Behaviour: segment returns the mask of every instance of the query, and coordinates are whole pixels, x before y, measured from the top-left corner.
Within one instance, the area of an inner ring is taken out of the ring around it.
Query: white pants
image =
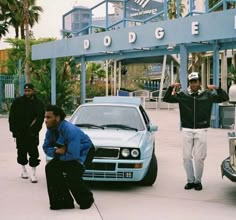
[[[201,182],[201,180],[203,172],[204,165],[204,161],[207,155],[207,129],[194,129],[184,128],[182,129],[183,133],[183,163],[187,176],[187,182],[190,183],[197,183]],[[193,165],[193,158],[194,160],[194,168]]]

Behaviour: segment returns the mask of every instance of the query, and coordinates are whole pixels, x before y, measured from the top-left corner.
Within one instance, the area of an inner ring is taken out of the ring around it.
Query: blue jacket
[[[84,163],[87,154],[89,149],[92,145],[92,142],[88,135],[87,135],[78,127],[65,120],[63,120],[59,125],[57,129],[58,132],[58,136],[56,141],[55,139],[55,135],[53,130],[52,129],[48,129],[46,133],[44,142],[43,147],[44,152],[50,157],[55,157],[55,150],[56,146],[61,145],[65,145],[67,146],[67,150],[65,154],[61,155],[57,154],[58,158],[63,161],[78,160],[82,163]]]

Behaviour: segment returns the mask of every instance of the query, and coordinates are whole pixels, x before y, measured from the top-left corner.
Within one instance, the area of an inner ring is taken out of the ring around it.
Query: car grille
[[[96,147],[95,155],[95,159],[103,159],[108,158],[113,159],[117,159],[119,158],[119,154],[120,150],[119,148],[102,148]]]
[[[114,163],[93,163],[89,164],[86,168],[88,170],[101,170],[114,171],[115,169],[116,164]]]
[[[94,172],[86,171],[83,176],[83,177],[92,179],[92,178],[96,179],[95,178],[114,179],[131,179],[133,177],[133,173],[129,173],[129,175],[126,174],[126,172],[110,172],[112,173],[106,172]]]

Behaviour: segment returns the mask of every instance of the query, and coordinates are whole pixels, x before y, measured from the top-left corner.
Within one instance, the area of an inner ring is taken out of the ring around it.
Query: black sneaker
[[[195,183],[195,187],[194,185],[195,190],[199,191],[203,189],[201,188],[203,188],[201,183]]]
[[[90,200],[92,201],[82,204],[80,204],[80,209],[85,210],[85,209],[89,209],[92,205],[94,203],[94,199]]]
[[[189,190],[195,188],[195,184],[193,183],[187,183],[184,188],[185,190]]]
[[[64,205],[51,205],[50,208],[52,210],[69,209],[74,209],[74,204],[66,204]]]

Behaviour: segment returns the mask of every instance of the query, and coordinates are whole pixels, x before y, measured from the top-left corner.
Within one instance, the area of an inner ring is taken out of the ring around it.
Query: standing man
[[[29,166],[32,167],[31,182],[34,183],[38,182],[36,175],[36,167],[40,164],[38,147],[39,143],[39,133],[42,127],[44,119],[44,106],[42,102],[36,97],[34,87],[32,83],[26,83],[24,86],[24,95],[16,98],[13,102],[11,106],[9,117],[9,122],[10,130],[12,133],[14,138],[16,138],[17,158],[17,162],[22,165],[22,172],[21,177],[24,179],[28,179],[29,175],[25,166],[29,163]],[[29,160],[27,159],[29,154]]]
[[[208,90],[203,91],[201,87],[201,79],[200,74],[196,72],[192,72],[188,77],[189,82],[189,86],[186,91],[175,92],[181,87],[181,83],[175,83],[170,86],[167,91],[163,99],[163,101],[171,103],[179,103],[181,125],[183,133],[183,163],[187,176],[187,183],[184,188],[187,190],[194,188],[196,190],[202,190],[202,185],[201,181],[203,172],[204,165],[204,161],[207,155],[207,129],[210,125],[211,112],[213,103],[218,103],[223,102],[228,100],[229,98],[225,91],[218,87],[214,85],[207,85]],[[195,167],[193,167],[193,157],[194,159],[194,163]]]
[[[62,109],[55,105],[48,105],[46,108],[45,119],[45,123],[47,127],[47,130],[43,146],[44,151],[46,155],[53,158],[47,163],[45,168],[49,200],[50,204],[50,209],[54,210],[63,209],[70,209],[74,208],[74,204],[73,199],[70,193],[71,193],[76,201],[80,206],[80,209],[87,209],[91,207],[94,201],[93,195],[86,186],[82,178],[84,171],[84,164],[88,152],[93,145],[89,137],[78,127],[65,120],[64,121],[66,115]]]

